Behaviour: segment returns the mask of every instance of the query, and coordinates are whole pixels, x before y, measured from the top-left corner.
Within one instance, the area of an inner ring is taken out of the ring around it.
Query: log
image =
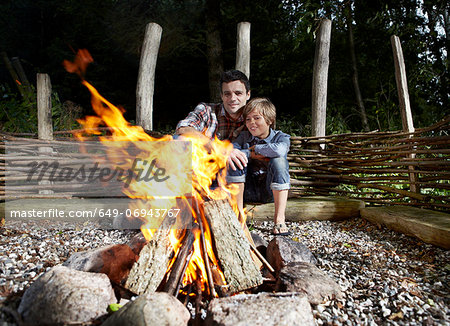
[[[182,282],[185,271],[190,259],[190,253],[192,253],[192,249],[195,238],[194,230],[188,229],[182,241],[182,244],[177,254],[176,260],[171,269],[169,277],[164,287],[164,291],[174,296],[177,296],[180,282]]]
[[[335,198],[329,197],[315,196],[313,197],[306,197],[295,199],[289,199],[287,203],[286,212],[286,220],[291,222],[306,220],[340,220],[359,217],[360,215],[360,209],[364,207],[365,205],[363,201],[344,198]],[[273,203],[269,203],[267,204],[257,205],[250,209],[248,213],[248,218],[256,220],[271,220],[275,209]]]
[[[365,208],[361,210],[361,216],[371,222],[385,225],[390,229],[412,236],[416,237],[427,243],[430,243],[448,250],[450,247],[450,214],[411,207],[402,207],[377,207]]]
[[[263,283],[262,276],[258,267],[257,267],[250,254],[251,250],[249,242],[235,214],[227,200],[216,200],[204,202],[204,212],[210,227],[213,238],[214,245],[217,252],[217,257],[225,277],[228,287],[228,293],[232,294],[241,291],[257,286]]]
[[[171,257],[173,254],[173,248],[170,242],[169,236],[171,229],[167,227],[156,230],[153,236],[140,252],[138,260],[134,264],[130,271],[129,275],[125,284],[125,288],[137,294],[141,295],[145,293],[154,293],[163,280],[167,270]]]

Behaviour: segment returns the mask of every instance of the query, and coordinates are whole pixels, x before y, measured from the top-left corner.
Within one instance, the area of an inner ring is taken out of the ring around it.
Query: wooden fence
[[[341,196],[363,200],[368,205],[406,205],[444,211],[448,211],[450,207],[450,115],[441,121],[427,128],[418,129],[413,133],[397,131],[385,132],[352,133],[319,137],[292,137],[289,155],[291,181],[292,187],[290,196],[295,197],[308,195]],[[42,197],[36,188],[35,195],[28,189],[23,194],[18,191],[9,194],[16,199]],[[0,157],[0,182],[4,184],[7,177],[5,169],[5,157],[3,153]],[[68,197],[67,193],[57,190],[52,194],[45,195],[45,197]],[[1,140],[25,140],[6,134],[0,134]],[[55,144],[74,138],[64,137],[53,140]],[[0,191],[0,200],[6,199],[5,192]],[[159,136],[153,131],[153,136]]]
[[[439,210],[450,210],[450,115],[441,121],[427,128],[417,129],[414,133],[400,132],[376,132],[333,135],[322,137],[292,137],[289,156],[292,188],[291,196],[315,195],[342,196],[364,200],[369,205],[407,205]]]

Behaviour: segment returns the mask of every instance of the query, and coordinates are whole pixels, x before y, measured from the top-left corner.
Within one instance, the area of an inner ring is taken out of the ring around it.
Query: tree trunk
[[[349,47],[351,56],[352,66],[352,80],[354,88],[357,104],[358,106],[362,124],[364,131],[370,131],[366,112],[359,85],[359,80],[358,73],[356,56],[355,52],[354,39],[352,24],[353,19],[351,9],[351,5],[348,5],[346,9],[346,14],[348,30],[349,43]]]
[[[438,84],[440,89],[439,92],[444,108],[449,107],[448,92],[449,75],[448,68],[448,54],[450,50],[450,7],[443,2],[441,5],[437,4],[435,9],[435,2],[427,0],[424,3],[424,8],[428,17],[428,25],[430,37],[435,41],[433,42],[429,42],[430,50],[436,58],[437,66],[442,72]],[[438,34],[436,28],[439,22],[439,16],[442,15],[442,19],[443,29],[445,33],[444,49],[437,45],[436,44],[438,38]],[[440,52],[445,49],[447,53],[447,56],[444,60]]]
[[[209,86],[210,100],[213,102],[220,102],[221,85],[219,85],[220,76],[224,69],[223,64],[222,47],[220,33],[220,0],[206,0],[206,37],[207,51],[208,73]]]

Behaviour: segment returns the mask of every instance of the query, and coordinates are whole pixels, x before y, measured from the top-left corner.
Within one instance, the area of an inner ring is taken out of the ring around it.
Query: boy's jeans
[[[287,159],[283,157],[279,157],[275,158],[271,158],[268,163],[267,172],[266,184],[265,185],[268,190],[286,190],[290,188],[289,164]],[[246,179],[247,171],[247,166],[242,169],[233,170],[230,168],[228,169],[227,174],[227,183],[245,183]],[[252,165],[252,160],[249,160],[249,165]],[[267,192],[270,194],[273,192],[269,191]]]

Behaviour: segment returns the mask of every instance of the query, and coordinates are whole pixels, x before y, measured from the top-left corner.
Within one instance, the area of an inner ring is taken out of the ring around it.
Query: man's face
[[[227,83],[222,83],[222,89],[221,96],[225,109],[232,118],[236,119],[240,114],[239,110],[245,105],[250,97],[250,91],[246,92],[245,84],[238,80]]]

